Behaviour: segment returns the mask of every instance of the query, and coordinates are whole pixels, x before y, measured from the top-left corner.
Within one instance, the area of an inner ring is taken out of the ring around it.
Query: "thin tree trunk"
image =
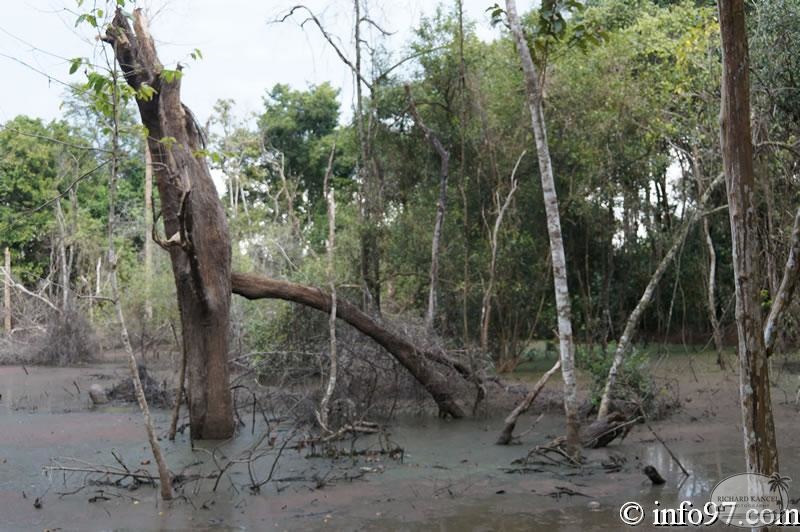
[[[361,10],[361,0],[353,0],[354,10],[355,63],[352,67],[356,89],[356,120],[359,143],[359,171],[361,178],[361,191],[363,196],[361,242],[361,265],[363,301],[363,308],[379,314],[381,310],[380,295],[380,249],[378,225],[380,221],[381,210],[379,204],[380,187],[372,159],[372,141],[369,129],[365,124],[364,118],[362,60],[361,47],[362,43],[361,26],[363,20]]]
[[[571,310],[567,280],[566,262],[563,244],[558,203],[548,143],[543,109],[541,81],[524,35],[518,13],[515,0],[506,0],[508,20],[521,62],[525,80],[525,85],[537,151],[545,206],[552,259],[555,295],[558,318],[558,329],[562,375],[564,380],[564,401],[567,428],[566,441],[569,453],[577,457],[580,452],[577,391],[574,368],[574,345],[572,333]]]
[[[61,308],[65,313],[68,309],[70,295],[69,290],[69,281],[70,277],[69,264],[67,257],[66,246],[67,232],[66,222],[60,200],[54,201],[55,216],[59,230],[59,234],[57,244],[57,248],[61,289]]]
[[[458,0],[459,48],[460,122],[459,126],[460,144],[459,162],[460,174],[460,191],[462,199],[463,213],[463,232],[464,244],[463,267],[462,323],[463,333],[463,344],[466,348],[469,343],[469,330],[468,313],[469,291],[470,287],[469,268],[470,241],[469,236],[469,206],[467,193],[468,177],[465,171],[466,157],[466,146],[465,125],[467,120],[466,103],[467,92],[466,77],[466,65],[464,48],[463,0]]]
[[[503,204],[500,205],[499,193],[495,192],[494,198],[498,210],[493,228],[489,236],[491,253],[490,259],[489,278],[482,300],[481,313],[480,343],[482,351],[488,352],[488,347],[489,327],[491,316],[491,306],[494,295],[494,287],[496,275],[496,268],[497,254],[499,243],[499,232],[505,214],[512,201],[513,196],[517,189],[518,182],[516,178],[516,173],[523,157],[526,153],[524,150],[517,160],[511,174],[510,183],[510,188]]]
[[[691,228],[703,213],[704,207],[712,192],[723,180],[720,174],[709,186],[701,197],[697,208],[689,214],[673,240],[671,247],[661,260],[651,277],[639,301],[627,320],[624,330],[617,344],[613,361],[609,371],[598,412],[598,419],[603,419],[608,415],[612,394],[621,365],[631,345],[634,336],[644,313],[652,301],[655,289],[685,240]]]
[[[10,335],[12,330],[12,320],[11,297],[11,255],[9,247],[5,247],[4,290],[4,328],[6,335]]]
[[[168,439],[173,442],[176,436],[178,421],[179,421],[181,404],[185,393],[185,380],[187,360],[186,350],[181,345],[181,362],[179,370],[178,384],[176,392],[175,399],[170,426],[168,433]]]
[[[773,298],[771,308],[764,327],[764,340],[768,355],[772,353],[777,335],[777,328],[791,301],[800,275],[800,231],[800,207],[796,214],[794,221],[790,244],[790,248],[780,284],[777,292]]]
[[[328,375],[328,382],[321,402],[318,421],[323,431],[332,433],[329,423],[329,404],[335,390],[338,373],[338,361],[336,331],[337,305],[334,252],[335,248],[335,195],[330,183],[335,152],[335,143],[331,151],[324,179],[323,192],[328,204],[328,221],[329,227],[328,240],[326,244],[328,276],[331,302],[329,321],[329,337],[330,365]]]
[[[706,299],[709,321],[712,328],[712,335],[717,355],[717,363],[720,368],[724,368],[722,333],[717,315],[716,306],[716,253],[710,229],[710,225],[708,217],[703,217],[703,234],[709,258],[708,269],[707,297]],[[692,153],[691,160],[691,164],[698,190],[702,195],[703,179],[703,173],[697,147],[695,146]]]
[[[757,231],[757,214],[750,119],[748,47],[743,0],[718,0],[722,48],[722,97],[720,121],[722,155],[728,197],[732,244],[732,255],[735,279],[736,315],[740,369],[740,392],[746,465],[748,471],[769,475],[778,472],[778,456],[770,393],[770,385],[760,300],[760,282],[762,278],[758,266]]]
[[[475,376],[469,368],[459,362],[449,359],[443,352],[421,349],[416,346],[409,340],[385,328],[357,307],[343,300],[338,300],[336,311],[338,317],[374,340],[392,354],[397,361],[407,369],[432,397],[437,404],[441,415],[449,415],[455,418],[465,417],[462,408],[453,396],[451,383],[447,379],[432,363],[450,367],[470,382],[474,382]],[[249,299],[280,299],[302,304],[327,313],[331,312],[332,300],[330,295],[319,289],[279,280],[272,279],[258,275],[234,272],[231,279],[233,293]]]
[[[712,327],[712,332],[715,349],[717,353],[717,363],[720,368],[724,368],[722,333],[716,310],[715,283],[716,271],[716,254],[712,237],[710,230],[708,218],[704,216],[703,221],[703,228],[704,238],[709,256],[708,271],[707,298],[707,306],[710,323]]]
[[[156,90],[150,99],[136,99],[142,120],[148,131],[148,141],[161,203],[161,212],[168,239],[160,243],[170,254],[181,316],[183,342],[187,351],[188,389],[191,435],[193,439],[223,439],[231,437],[235,430],[228,370],[228,347],[231,292],[230,277],[231,258],[230,237],[224,211],[204,157],[195,154],[203,148],[203,140],[192,112],[180,101],[180,74],[165,77],[141,8],[133,11],[133,29],[124,13],[119,8],[103,39],[111,44],[129,85],[136,91],[146,84]]]
[[[523,401],[506,417],[504,428],[501,432],[496,443],[500,445],[506,445],[510,444],[513,438],[513,432],[520,416],[528,410],[549,379],[561,366],[561,359],[559,358],[553,367],[544,374],[536,383],[533,388],[527,395]]]
[[[152,297],[153,256],[152,249],[153,245],[151,236],[153,227],[153,206],[152,199],[153,187],[152,160],[148,143],[146,141],[144,146],[145,156],[144,211],[145,226],[144,245],[145,300],[144,305],[144,316],[146,321],[152,320],[153,316]]]
[[[438,277],[440,245],[446,206],[450,153],[445,148],[430,128],[426,126],[418,112],[408,84],[404,87],[409,103],[409,107],[416,124],[422,131],[426,139],[430,143],[440,160],[440,187],[432,239],[431,262],[429,277],[429,284],[428,305],[425,317],[425,325],[429,330],[433,329],[435,320],[438,295]]]
[[[613,323],[611,313],[611,287],[614,274],[614,252],[613,237],[615,230],[613,206],[613,201],[610,200],[607,211],[607,222],[608,240],[606,246],[606,253],[607,253],[604,270],[604,277],[601,297],[602,303],[602,312],[601,343],[604,356],[607,352],[609,336],[613,334]]]
[[[102,255],[98,257],[98,258],[95,270],[95,276],[94,297],[89,299],[89,303],[90,321],[94,324],[94,314],[95,298],[100,297],[101,287],[101,279]]]
[[[156,436],[147,402],[139,375],[138,367],[129,336],[124,317],[117,276],[117,260],[114,241],[115,201],[118,165],[119,119],[119,96],[117,92],[117,70],[113,68],[113,96],[112,100],[113,118],[113,127],[111,169],[109,179],[108,202],[108,260],[110,272],[111,290],[124,348],[128,356],[129,368],[138,403],[142,412],[148,439],[152,452],[156,461],[159,474],[160,493],[163,500],[171,500],[173,496],[170,475]]]

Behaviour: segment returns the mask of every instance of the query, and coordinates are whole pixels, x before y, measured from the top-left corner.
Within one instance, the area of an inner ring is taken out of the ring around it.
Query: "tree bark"
[[[750,118],[748,49],[744,5],[744,0],[718,0],[722,48],[722,96],[720,120],[722,155],[728,200],[732,242],[732,255],[735,279],[736,315],[740,369],[740,392],[747,471],[769,475],[778,472],[778,456],[771,403],[769,373],[762,321],[759,283],[763,278],[758,268],[757,229],[757,214]]]
[[[545,206],[552,259],[555,295],[558,318],[558,329],[562,375],[564,380],[564,401],[567,425],[566,443],[570,453],[577,456],[580,452],[580,437],[579,433],[577,391],[574,368],[574,345],[572,333],[571,310],[567,280],[566,262],[562,237],[558,202],[548,144],[543,107],[542,85],[520,22],[515,0],[506,0],[506,8],[509,24],[521,61],[528,103],[536,145]]]
[[[180,73],[165,76],[141,9],[133,11],[133,30],[122,11],[118,10],[104,37],[112,46],[129,85],[137,91],[146,85],[156,90],[151,98],[138,97],[137,102],[142,121],[148,132],[148,142],[161,203],[161,211],[168,240],[162,243],[170,252],[182,325],[182,336],[187,352],[190,424],[192,439],[219,439],[231,437],[235,431],[228,372],[228,345],[231,290],[230,279],[231,250],[229,233],[224,211],[203,156],[197,153],[203,146],[202,136],[191,112],[180,100]]]
[[[440,177],[439,181],[440,187],[432,239],[431,262],[429,277],[429,284],[428,305],[425,317],[425,325],[429,330],[433,329],[435,320],[438,295],[438,278],[440,243],[446,207],[450,153],[445,148],[430,128],[424,123],[419,114],[411,94],[410,86],[406,83],[405,90],[411,112],[417,125],[422,131],[426,139],[430,143],[440,160]]]
[[[652,301],[655,289],[685,240],[691,228],[703,213],[704,207],[712,192],[722,180],[721,174],[712,182],[701,197],[697,208],[691,212],[674,238],[671,246],[660,262],[650,279],[639,301],[627,320],[624,330],[617,344],[613,361],[611,365],[598,411],[597,419],[602,419],[608,416],[611,400],[611,395],[617,379],[619,369],[631,345],[634,336],[644,313]]]
[[[449,415],[456,419],[464,417],[463,410],[451,393],[451,386],[446,377],[429,363],[434,362],[450,367],[467,379],[473,379],[473,375],[469,368],[458,362],[451,360],[444,354],[439,352],[419,349],[408,340],[382,326],[364,312],[346,301],[339,299],[337,303],[336,313],[338,317],[374,340],[392,354],[397,361],[406,368],[429,393],[437,404],[441,415]],[[272,279],[254,274],[233,272],[231,280],[233,293],[249,299],[279,299],[302,304],[327,313],[331,313],[332,301],[330,295],[321,290],[286,281]]]

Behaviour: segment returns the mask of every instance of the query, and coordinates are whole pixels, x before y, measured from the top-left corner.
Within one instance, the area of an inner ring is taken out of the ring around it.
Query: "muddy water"
[[[60,529],[65,530],[487,530],[615,530],[624,528],[618,517],[619,504],[633,499],[651,510],[656,499],[666,508],[688,499],[701,506],[718,480],[743,470],[738,411],[729,376],[720,374],[686,388],[687,406],[669,420],[654,426],[691,474],[687,479],[646,427],[637,425],[627,439],[604,450],[587,451],[587,465],[579,471],[538,466],[539,472],[508,473],[512,461],[524,455],[529,448],[562,433],[560,413],[547,413],[521,446],[499,447],[493,444],[500,424],[496,418],[449,422],[423,417],[402,417],[391,430],[389,446],[400,445],[405,451],[403,462],[379,455],[332,459],[307,458],[308,450],[286,450],[276,465],[272,482],[258,494],[249,493],[246,467],[233,468],[213,492],[213,479],[185,484],[180,498],[170,503],[160,502],[152,488],[142,487],[135,491],[105,486],[85,485],[83,473],[42,472],[55,458],[68,457],[94,464],[115,464],[112,449],[133,469],[150,458],[138,413],[134,408],[114,406],[89,411],[86,391],[90,383],[123,373],[125,369],[111,365],[94,368],[60,369],[0,367],[0,531]],[[219,459],[241,455],[265,427],[259,424],[252,435],[248,425],[233,442],[207,442],[193,452],[185,436],[163,444],[172,472],[212,472],[211,452]],[[800,479],[797,440],[799,431],[779,421],[797,415],[790,405],[778,405],[779,433],[782,446],[783,474]],[[640,472],[644,465],[654,465],[668,481],[664,487],[652,487]],[[381,443],[368,438],[342,444],[343,449],[379,449]],[[275,458],[275,451],[258,462],[254,474],[264,480]],[[608,474],[599,464],[615,456],[622,463],[622,470]],[[166,429],[167,412],[154,412],[160,433]],[[361,473],[368,470],[361,479],[347,480],[342,477]],[[319,489],[314,478],[329,480]],[[38,497],[42,508],[33,507]]]

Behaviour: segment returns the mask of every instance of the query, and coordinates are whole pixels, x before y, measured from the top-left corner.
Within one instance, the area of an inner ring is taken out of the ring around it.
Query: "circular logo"
[[[710,502],[716,505],[720,520],[726,524],[742,528],[753,528],[772,525],[780,521],[780,517],[787,508],[789,500],[788,493],[788,485],[791,479],[780,475],[776,473],[770,476],[756,473],[744,473],[730,476],[719,482],[711,492]]]

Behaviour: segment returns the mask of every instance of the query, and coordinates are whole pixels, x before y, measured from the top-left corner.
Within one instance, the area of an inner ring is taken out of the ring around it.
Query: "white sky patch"
[[[683,171],[680,163],[675,153],[671,151],[671,162],[666,171],[666,179],[667,193],[671,210],[670,215],[679,220],[684,216],[684,200],[683,195],[679,188],[683,178]],[[624,246],[625,235],[623,229],[624,215],[624,200],[622,196],[614,197],[614,217],[620,227],[612,237],[612,245],[618,249]],[[655,192],[652,182],[647,182],[648,191],[644,190],[639,190],[639,196],[643,203],[648,201],[648,194],[650,195],[649,201],[655,202]],[[637,238],[643,239],[647,237],[647,227],[644,219],[635,219]],[[694,204],[687,202],[686,208],[693,208]]]
[[[145,0],[137,3],[152,12],[151,27],[162,61],[169,66],[180,60],[186,67],[183,85],[183,98],[202,123],[206,122],[216,100],[223,98],[235,98],[239,117],[261,111],[263,94],[277,83],[285,83],[297,89],[327,81],[341,90],[342,114],[350,117],[353,97],[352,76],[317,30],[309,23],[304,30],[298,26],[304,18],[301,14],[282,24],[268,24],[297,4],[297,0]],[[81,71],[69,77],[69,58],[90,57],[97,61],[103,60],[101,49],[87,25],[74,28],[79,9],[75,0],[16,0],[3,3],[3,16],[0,23],[0,60],[4,73],[0,91],[0,123],[22,114],[49,119],[60,116],[59,107],[65,88],[62,82],[73,83],[86,80]],[[435,13],[437,2],[429,0],[375,0],[370,3],[370,16],[394,34],[387,43],[394,59],[400,59],[421,17]],[[352,2],[348,0],[307,0],[307,4],[317,15],[352,57]],[[476,21],[479,38],[491,41],[500,31],[491,27],[486,9],[494,4],[494,0],[464,0],[465,19]],[[193,62],[188,55],[195,47],[201,50],[204,59]],[[533,2],[520,2],[520,10],[531,9]],[[454,2],[444,2],[446,9],[451,9]],[[97,5],[102,7],[105,2],[97,0]]]

